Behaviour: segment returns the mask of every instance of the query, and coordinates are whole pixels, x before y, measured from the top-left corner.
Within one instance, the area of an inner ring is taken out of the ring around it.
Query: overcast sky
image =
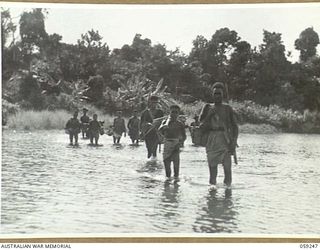
[[[211,5],[107,5],[41,4],[10,4],[6,6],[0,3],[4,7],[9,7],[13,17],[17,16],[24,10],[30,10],[30,8],[41,7],[47,8],[48,14],[45,22],[47,34],[57,33],[62,35],[62,42],[75,44],[82,34],[91,29],[97,30],[111,49],[120,48],[125,44],[131,44],[133,38],[136,33],[142,34],[142,38],[150,38],[153,44],[161,43],[166,45],[169,50],[179,47],[184,53],[188,54],[192,47],[192,42],[198,34],[210,39],[217,29],[226,27],[237,32],[241,39],[247,41],[253,46],[257,46],[263,42],[263,29],[273,32],[278,32],[282,34],[282,38],[287,50],[293,52],[291,60],[296,61],[299,54],[294,48],[294,42],[305,28],[312,27],[320,36],[320,3],[288,4],[269,4]],[[320,54],[320,46],[318,46],[318,54]]]

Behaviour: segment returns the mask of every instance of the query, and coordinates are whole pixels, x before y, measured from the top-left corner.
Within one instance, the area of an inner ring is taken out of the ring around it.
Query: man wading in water
[[[127,125],[128,131],[128,135],[130,136],[132,143],[138,145],[139,143],[140,121],[140,119],[138,117],[138,111],[136,110],[133,111],[133,115],[129,120]]]
[[[98,118],[97,114],[95,114],[93,115],[93,119],[94,120],[90,121],[89,126],[90,144],[90,145],[94,145],[96,146],[98,145],[99,135],[100,137],[101,126],[97,119]],[[93,142],[94,140],[95,144]]]
[[[213,105],[207,104],[202,109],[200,116],[200,120],[201,124],[200,127],[202,131],[208,133],[208,136],[206,146],[207,161],[208,161],[210,177],[209,182],[216,189],[217,168],[218,164],[222,164],[224,168],[224,183],[230,189],[232,180],[231,159],[231,155],[235,154],[235,149],[237,145],[238,131],[238,125],[237,125],[234,112],[230,106],[222,103],[223,97],[224,87],[223,83],[218,82],[213,85],[213,97],[214,103]]]
[[[157,130],[161,123],[160,121],[158,126],[155,124],[153,124],[155,118],[156,119],[164,116],[163,110],[157,109],[158,100],[158,96],[151,96],[148,101],[148,108],[142,112],[140,121],[140,125],[141,133],[144,138],[146,145],[148,153],[147,157],[152,159],[155,160],[157,155],[157,150],[159,142],[159,137],[158,132]]]
[[[78,143],[78,134],[80,133],[81,125],[77,117],[78,117],[78,111],[75,111],[72,118],[69,120],[68,121],[65,127],[65,129],[68,133],[69,135],[70,145],[73,145],[73,137],[75,141],[75,143],[74,145],[76,146],[80,145]]]
[[[82,135],[83,140],[85,138],[89,138],[88,131],[89,124],[90,120],[89,116],[87,116],[88,109],[84,108],[83,109],[83,117],[82,115],[80,119],[81,123],[81,127]]]
[[[165,139],[164,142],[163,160],[165,168],[166,175],[167,179],[171,177],[171,162],[173,162],[174,176],[175,180],[179,177],[180,161],[180,148],[183,144],[186,139],[185,125],[180,121],[177,120],[180,112],[180,107],[176,105],[172,105],[170,108],[170,115],[167,119],[163,121],[159,129],[159,131],[163,134]]]
[[[117,116],[114,120],[113,125],[113,143],[115,144],[119,144],[123,133],[126,138],[126,132],[125,121],[123,117],[122,119],[122,111],[117,111]]]

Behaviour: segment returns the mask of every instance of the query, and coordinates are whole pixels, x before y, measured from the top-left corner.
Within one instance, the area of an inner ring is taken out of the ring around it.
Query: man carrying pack
[[[83,140],[85,138],[89,138],[88,131],[90,119],[89,116],[87,116],[88,109],[84,108],[83,109],[83,117],[82,115],[80,119],[81,123],[81,127],[82,135]]]
[[[139,143],[140,125],[140,120],[138,117],[138,110],[134,110],[133,112],[133,116],[129,119],[127,126],[128,130],[128,135],[129,135],[132,142],[132,144],[138,145]]]
[[[206,144],[206,151],[209,168],[210,177],[209,182],[216,189],[217,168],[218,164],[222,164],[224,169],[224,183],[228,188],[231,187],[232,180],[231,159],[231,155],[235,155],[235,150],[237,145],[238,131],[238,127],[233,109],[229,105],[222,102],[225,87],[223,83],[218,82],[213,85],[213,96],[214,104],[206,104],[201,111],[200,120],[201,124],[200,126],[204,131],[208,132],[208,136]]]
[[[164,116],[164,114],[162,110],[157,108],[158,103],[160,99],[156,96],[151,96],[148,101],[148,108],[143,111],[141,115],[140,124],[140,128],[142,135],[144,138],[146,146],[148,153],[147,155],[148,159],[156,160],[157,154],[157,149],[160,142],[158,132],[158,127],[160,126],[161,122],[159,124],[155,124],[155,120]]]

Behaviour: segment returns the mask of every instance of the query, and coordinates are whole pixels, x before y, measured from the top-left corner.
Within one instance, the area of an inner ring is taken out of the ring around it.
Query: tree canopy
[[[77,89],[73,93],[82,93],[92,79],[99,79],[99,96],[96,101],[108,103],[109,97],[124,89],[140,89],[132,86],[142,84],[144,89],[155,88],[162,78],[167,93],[178,99],[186,95],[199,100],[208,101],[212,100],[210,88],[214,82],[219,81],[227,83],[229,91],[228,98],[241,101],[250,100],[265,106],[276,104],[283,107],[298,110],[310,109],[320,111],[320,59],[317,53],[317,47],[319,43],[319,37],[312,27],[304,29],[298,38],[294,41],[295,47],[300,53],[300,62],[293,63],[288,60],[285,46],[282,40],[282,34],[271,31],[263,30],[263,42],[257,47],[252,47],[249,42],[242,39],[237,32],[226,27],[213,31],[210,40],[200,34],[193,39],[191,52],[187,55],[178,50],[168,50],[165,44],[153,44],[150,38],[146,38],[141,34],[136,34],[130,44],[125,44],[120,48],[110,50],[106,42],[108,38],[103,38],[97,30],[92,29],[81,35],[76,45],[62,43],[62,36],[58,34],[48,34],[45,28],[45,18],[48,12],[43,9],[35,9],[22,14],[19,21],[20,39],[8,44],[9,37],[13,37],[17,27],[12,22],[9,10],[1,10],[3,65],[3,82],[7,81],[17,70],[25,70],[29,71],[26,77],[25,85],[21,86],[21,98],[32,106],[47,107],[41,95],[41,85],[39,81],[31,78],[30,73],[39,74],[39,71],[54,83],[62,79],[69,84],[69,89]],[[43,101],[35,102],[36,97]]]

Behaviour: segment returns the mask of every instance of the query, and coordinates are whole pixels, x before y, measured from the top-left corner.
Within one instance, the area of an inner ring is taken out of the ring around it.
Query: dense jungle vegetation
[[[246,41],[242,40],[237,31],[222,27],[214,32],[209,40],[199,34],[194,40],[191,52],[187,55],[178,50],[168,50],[165,44],[153,44],[151,40],[137,33],[130,44],[126,44],[111,51],[97,30],[92,29],[81,35],[76,44],[67,44],[62,42],[62,36],[58,34],[47,34],[45,27],[47,9],[36,9],[22,13],[18,24],[13,23],[9,10],[1,9],[2,65],[2,121],[4,125],[9,116],[18,112],[33,110],[39,111],[48,110],[64,110],[69,111],[89,105],[105,113],[111,114],[116,110],[120,109],[129,116],[133,108],[144,109],[149,93],[155,93],[162,96],[162,104],[165,108],[171,103],[176,102],[184,106],[184,112],[191,115],[198,112],[202,103],[212,101],[211,86],[216,81],[227,83],[230,103],[238,113],[240,123],[261,123],[273,125],[289,132],[320,132],[320,57],[317,53],[319,37],[312,27],[306,27],[294,41],[295,49],[300,52],[299,62],[289,62],[290,52],[286,52],[280,33],[263,30],[263,41],[259,46],[253,47]],[[20,39],[14,39],[18,25]]]

